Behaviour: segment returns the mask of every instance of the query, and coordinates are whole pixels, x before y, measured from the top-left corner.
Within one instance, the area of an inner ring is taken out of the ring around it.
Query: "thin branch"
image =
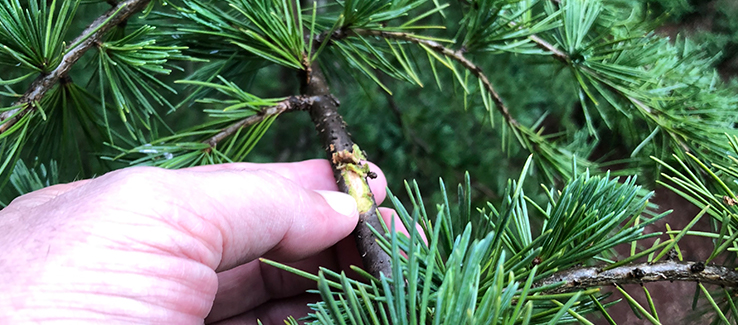
[[[425,46],[445,56],[450,58],[459,63],[481,81],[486,91],[491,94],[493,102],[508,123],[513,127],[519,126],[519,123],[513,118],[504,102],[480,67],[476,65],[465,57],[462,50],[455,51],[446,47],[435,41],[419,38],[409,33],[380,31],[376,30],[358,29],[349,30],[350,33],[363,36],[373,36],[390,39],[402,40]]]
[[[58,66],[52,71],[47,74],[40,75],[30,86],[28,90],[23,94],[17,102],[22,107],[0,113],[0,133],[7,131],[24,116],[36,108],[33,103],[40,101],[48,91],[56,85],[62,77],[66,75],[80,58],[91,48],[96,44],[99,43],[102,38],[110,29],[123,22],[135,13],[145,8],[151,0],[127,0],[118,3],[101,16],[96,19],[74,40],[69,44],[77,44],[66,53]]]
[[[549,285],[564,282],[564,284],[551,290],[546,290],[547,294],[570,292],[581,290],[592,287],[600,287],[612,285],[634,284],[665,281],[691,281],[730,287],[738,287],[738,273],[730,268],[721,266],[706,265],[701,262],[686,262],[665,261],[654,263],[645,263],[622,266],[607,270],[603,270],[599,267],[580,268],[556,273],[535,283],[535,287]]]
[[[538,36],[536,35],[532,35],[528,38],[545,50],[550,51],[556,59],[565,63],[568,63],[569,55],[563,51],[551,44],[547,42]]]
[[[391,264],[389,255],[378,245],[377,238],[367,225],[371,225],[376,230],[381,233],[383,229],[379,216],[376,203],[367,182],[367,177],[372,177],[372,172],[368,171],[364,154],[352,140],[346,129],[346,125],[342,117],[337,110],[338,102],[335,97],[331,94],[324,76],[319,66],[315,64],[301,73],[302,93],[314,97],[313,105],[310,109],[310,115],[326,151],[329,155],[339,190],[352,195],[357,202],[359,213],[359,221],[353,233],[365,270],[371,275],[378,279],[382,273],[386,278],[391,276]]]
[[[214,148],[219,142],[235,133],[240,129],[246,127],[259,123],[265,119],[285,112],[303,110],[308,110],[313,104],[315,101],[320,99],[316,96],[303,96],[292,96],[284,100],[279,102],[274,106],[272,106],[262,109],[258,114],[250,116],[223,129],[217,134],[202,142],[209,144],[211,148]]]

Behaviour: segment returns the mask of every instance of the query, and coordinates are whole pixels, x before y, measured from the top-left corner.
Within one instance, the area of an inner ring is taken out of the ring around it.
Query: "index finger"
[[[265,170],[274,172],[288,179],[305,188],[313,190],[339,191],[338,190],[331,166],[328,160],[322,159],[315,159],[298,162],[282,163],[232,163],[191,167],[182,170],[197,172],[230,171],[242,171]],[[378,166],[368,161],[371,170],[378,175],[376,179],[367,179],[377,204],[381,204],[386,196],[386,190],[387,183],[384,175]]]

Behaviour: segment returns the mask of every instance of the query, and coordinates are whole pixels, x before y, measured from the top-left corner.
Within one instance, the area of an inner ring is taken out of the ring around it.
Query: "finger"
[[[206,173],[185,171],[178,172],[178,182],[191,190],[178,195],[178,199],[197,215],[217,226],[222,236],[222,242],[212,244],[222,248],[221,259],[215,270],[226,270],[262,256],[283,261],[299,260],[317,253],[333,245],[352,231],[357,222],[356,202],[348,195],[337,192],[309,190],[282,176],[266,170],[242,171],[224,170]],[[212,237],[202,239],[213,241]]]
[[[405,227],[395,210],[388,208],[380,207],[379,211],[388,227],[391,227],[391,223],[394,219],[395,224],[395,228],[397,232],[403,234],[409,238],[410,238],[410,233]],[[426,244],[427,240],[424,232],[419,224],[416,224],[415,227],[419,235]]]
[[[124,220],[133,225],[155,222],[161,234],[153,237],[140,232],[129,234],[156,251],[165,251],[175,257],[182,257],[205,265],[217,271],[226,270],[263,256],[282,261],[300,260],[328,248],[352,232],[358,220],[356,202],[349,195],[337,192],[309,190],[273,172],[265,170],[241,171],[228,170],[209,172],[177,171],[148,167],[137,167],[107,174],[74,191],[67,192],[64,197],[85,196],[86,201],[95,202],[114,211],[122,211],[137,217]],[[176,242],[166,236],[176,236]],[[107,215],[101,218],[114,217]]]
[[[312,311],[307,305],[317,301],[321,298],[317,295],[304,293],[298,296],[268,302],[256,308],[242,314],[237,315],[227,319],[213,323],[206,322],[206,324],[228,325],[257,324],[257,320],[262,322],[265,325],[274,325],[285,324],[284,322],[290,315],[297,319],[302,318]]]
[[[271,300],[282,299],[303,294],[306,290],[317,287],[315,281],[305,278],[258,261],[253,261],[218,274],[218,290],[210,313],[205,322],[211,322],[220,320],[244,313]],[[286,264],[297,269],[316,275],[320,266],[337,271],[336,253],[330,249],[304,260]]]
[[[316,282],[255,261],[218,274],[218,291],[211,312],[206,320],[208,322],[218,321],[242,314],[271,300],[280,299],[303,294],[306,290],[316,288]],[[351,264],[362,268],[362,263],[353,237],[348,237],[341,241],[332,248],[306,260],[287,264],[293,267],[311,274],[317,274],[319,267],[325,267],[339,272],[344,270],[349,277],[358,279],[358,274],[350,269]],[[393,209],[381,208],[379,210],[386,224],[390,225],[394,217],[397,231],[408,234]]]
[[[186,171],[201,172],[234,171],[269,170],[295,182],[299,185],[309,189],[336,191],[338,190],[330,163],[326,160],[322,159],[315,159],[298,162],[288,163],[272,163],[268,164],[246,163],[235,163],[201,166],[193,167],[181,170]],[[371,171],[377,174],[377,178],[367,180],[378,204],[382,203],[386,196],[386,188],[387,184],[386,179],[379,167],[372,163],[368,162]]]
[[[206,320],[206,323],[227,320],[222,324],[251,324],[242,322],[250,320],[255,322],[255,315],[264,316],[274,309],[275,301],[284,302],[286,298],[298,296],[308,290],[316,287],[316,282],[273,267],[255,261],[218,274],[218,292],[211,312]],[[306,260],[288,264],[311,274],[317,274],[318,267],[326,267],[335,271],[345,271],[350,278],[359,279],[358,274],[349,269],[351,265],[362,266],[362,262],[357,250],[354,238],[347,237],[332,248]],[[379,208],[380,215],[388,226],[395,222],[395,229],[409,237],[408,231],[404,227],[393,209],[385,208]],[[289,315],[296,315],[285,313],[277,313],[281,318],[275,318],[280,320]],[[261,311],[248,312],[256,308]]]
[[[258,267],[259,262],[255,261],[218,274],[218,290],[212,310],[206,320],[215,321],[238,315],[267,302],[274,299],[280,299],[301,294],[307,290],[316,288],[316,282],[276,268],[262,264]],[[350,269],[352,265],[362,267],[362,262],[353,237],[347,237],[340,241],[332,248],[306,260],[287,264],[293,267],[311,274],[317,274],[319,267],[325,267],[338,272],[345,272],[348,277],[359,280],[359,274]],[[386,208],[378,208],[386,224],[390,225],[394,217],[395,226],[398,231],[407,235],[407,231],[403,226],[394,210]],[[233,304],[234,300],[240,303]]]

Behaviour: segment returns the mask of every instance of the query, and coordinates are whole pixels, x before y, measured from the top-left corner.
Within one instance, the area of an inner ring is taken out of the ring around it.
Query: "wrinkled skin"
[[[0,213],[0,324],[35,323],[104,324],[254,324],[258,318],[266,324],[281,324],[287,315],[304,316],[308,311],[306,304],[318,299],[303,292],[315,283],[262,264],[257,258],[263,257],[286,263],[314,273],[320,265],[340,271],[361,263],[350,234],[358,219],[355,202],[348,195],[338,192],[329,163],[323,159],[296,163],[274,164],[232,164],[173,170],[139,167],[115,171],[98,178],[53,186],[19,197]],[[370,182],[379,203],[384,199],[385,179],[374,165],[379,178]],[[392,214],[384,210],[385,217]]]

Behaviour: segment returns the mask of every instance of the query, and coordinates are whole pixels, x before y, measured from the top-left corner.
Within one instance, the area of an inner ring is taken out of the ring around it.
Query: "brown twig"
[[[267,118],[284,113],[285,112],[303,110],[308,110],[313,104],[318,97],[304,96],[292,96],[279,102],[274,106],[267,107],[261,110],[258,114],[250,116],[223,129],[220,132],[203,142],[209,144],[212,149],[222,140],[237,132],[239,129],[253,125],[262,121]]]
[[[310,109],[310,115],[326,151],[331,158],[331,162],[339,190],[353,195],[357,202],[360,214],[358,224],[353,233],[365,270],[371,275],[378,279],[382,273],[386,278],[391,276],[390,256],[377,244],[377,238],[367,225],[371,225],[376,230],[381,232],[383,228],[380,221],[376,203],[368,186],[366,177],[372,173],[356,169],[366,168],[363,154],[354,143],[346,129],[346,124],[337,110],[338,102],[331,94],[321,68],[317,64],[305,70],[300,78],[303,82],[302,93],[315,98]]]
[[[441,43],[431,40],[419,38],[409,33],[399,32],[391,32],[374,30],[360,29],[353,29],[348,32],[344,32],[344,34],[354,34],[364,36],[373,36],[390,39],[402,40],[421,45],[429,48],[445,56],[450,58],[459,63],[481,81],[486,91],[492,96],[492,100],[499,111],[510,126],[515,127],[519,126],[519,122],[513,118],[504,102],[481,68],[465,57],[462,50],[455,51],[444,46]]]
[[[546,294],[551,294],[577,291],[593,287],[600,287],[612,285],[634,284],[664,281],[688,281],[712,284],[728,287],[738,287],[738,273],[730,268],[721,266],[706,265],[701,262],[686,262],[664,261],[655,263],[645,263],[622,266],[607,270],[596,267],[579,268],[556,273],[534,284],[537,287],[564,282],[564,284],[551,290],[547,290]]]
[[[30,86],[26,92],[20,97],[16,104],[21,106],[18,108],[0,113],[0,133],[5,132],[18,122],[24,116],[36,108],[33,103],[41,100],[48,91],[59,82],[59,80],[69,72],[74,65],[84,54],[88,50],[98,43],[107,32],[115,26],[123,22],[133,14],[143,9],[151,0],[127,0],[118,3],[101,16],[94,20],[71,44],[77,45],[66,53],[58,66],[52,71],[47,74],[40,75]]]
[[[540,47],[552,53],[553,57],[562,62],[568,63],[569,59],[569,55],[555,46],[549,43],[536,35],[532,35],[528,38],[535,43]]]

